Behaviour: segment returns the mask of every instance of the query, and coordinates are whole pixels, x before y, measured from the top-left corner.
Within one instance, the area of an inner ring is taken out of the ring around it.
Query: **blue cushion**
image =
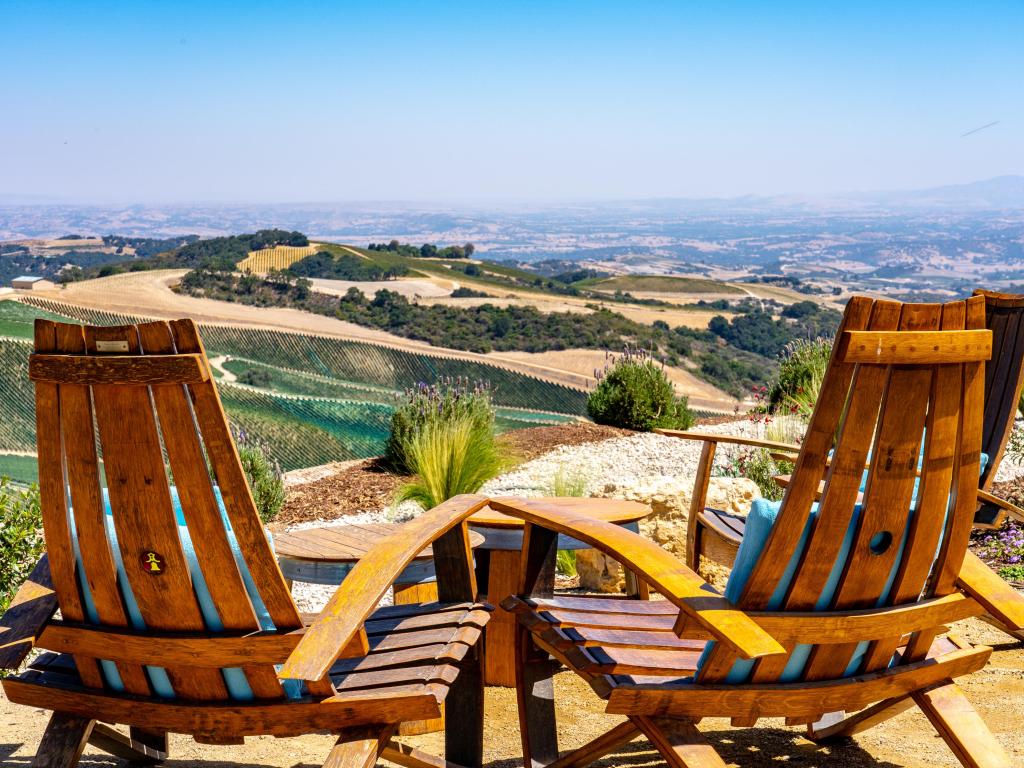
[[[781,508],[781,502],[756,499],[746,520],[745,531],[724,594],[731,603],[737,604],[765,546]],[[835,595],[843,571],[852,547],[863,505],[857,503],[834,565],[814,607],[816,611],[828,610]],[[818,513],[818,504],[814,502],[803,533],[794,554],[769,601],[767,610],[779,610],[796,572],[802,554],[808,542],[814,521]],[[797,645],[779,680],[784,683],[799,680],[810,654],[811,645]],[[909,534],[911,521],[914,513],[912,508],[908,513],[908,521],[890,574],[877,605],[885,604],[896,577]],[[727,675],[726,683],[744,683],[755,665],[753,661],[738,660]],[[858,645],[844,676],[854,674],[859,667],[868,648],[867,641]],[[714,644],[709,642],[698,663],[698,671],[710,653]],[[987,465],[988,455],[981,453],[981,471]],[[912,497],[915,502],[920,478],[916,478]],[[864,491],[865,473],[860,490]]]
[[[180,538],[192,579],[194,589],[207,631],[218,632],[224,628],[198,562],[176,489],[172,486],[170,490]],[[271,632],[275,627],[257,589],[230,524],[219,488],[214,487],[215,494],[230,546],[261,629]],[[105,524],[117,571],[117,579],[131,626],[137,630],[145,630],[145,623],[129,584],[118,544],[107,490],[103,488],[103,500],[106,513]],[[99,624],[99,619],[91,592],[85,577],[73,516],[69,509],[69,520],[86,618],[92,623]],[[243,671],[237,668],[226,668],[222,670],[227,690],[231,698],[242,701],[251,700],[254,696]],[[154,694],[163,698],[174,698],[175,694],[166,671],[161,667],[147,666],[146,670]],[[123,691],[124,686],[114,663],[101,659],[101,669],[106,683],[114,690]],[[302,695],[300,681],[285,681],[285,692],[291,699]],[[272,537],[268,531],[267,535],[273,547]]]

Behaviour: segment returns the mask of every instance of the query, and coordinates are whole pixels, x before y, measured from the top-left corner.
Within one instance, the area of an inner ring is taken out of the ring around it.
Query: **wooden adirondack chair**
[[[1024,511],[989,492],[1003,457],[1013,428],[1024,381],[1024,295],[1002,294],[978,289],[973,295],[985,298],[985,325],[993,334],[993,352],[991,364],[986,365],[982,451],[989,458],[979,477],[975,528],[999,528],[1008,515],[1024,522]],[[703,442],[688,518],[687,564],[696,571],[701,555],[726,565],[732,564],[744,533],[746,520],[744,516],[707,507],[707,496],[716,450],[720,443],[764,449],[781,458],[795,459],[799,446],[786,443],[735,436],[687,431],[655,430],[667,436]],[[789,482],[789,476],[777,478],[783,485]]]
[[[323,612],[306,626],[289,593],[255,509],[196,327],[190,320],[94,328],[37,320],[30,374],[35,382],[40,489],[47,554],[0,623],[0,668],[17,669],[31,648],[47,650],[24,671],[2,680],[10,701],[54,711],[33,766],[75,766],[87,742],[118,756],[151,763],[167,757],[167,733],[189,734],[202,743],[240,743],[248,735],[292,736],[324,731],[339,734],[326,765],[366,768],[381,754],[409,768],[434,768],[442,762],[390,742],[399,723],[438,717],[447,701],[446,749],[452,762],[479,766],[482,746],[482,687],[476,644],[490,609],[478,603],[465,520],[484,503],[472,497],[461,497],[432,510],[374,549],[353,570]],[[375,609],[394,578],[432,541],[441,602]],[[129,725],[127,735],[106,724]]]
[[[584,766],[643,732],[671,766],[726,766],[694,724],[703,717],[731,717],[734,725],[753,726],[760,717],[785,717],[789,724],[807,724],[809,737],[816,740],[857,733],[917,704],[964,766],[1007,767],[1010,760],[953,681],[984,666],[992,650],[943,634],[948,623],[988,611],[1013,627],[1024,626],[1024,600],[966,549],[976,506],[983,412],[984,362],[990,355],[991,332],[984,330],[984,299],[940,305],[908,305],[855,296],[848,304],[817,405],[781,507],[762,501],[755,509],[725,595],[719,595],[689,568],[651,541],[561,508],[491,501],[491,507],[526,520],[522,590],[501,604],[520,620],[517,679],[526,766]],[[552,594],[557,533],[584,540],[635,571],[668,600],[644,602]],[[629,720],[579,750],[558,758],[549,655],[583,677],[607,703],[606,712],[627,716]],[[856,500],[869,453],[878,458],[870,464],[863,506]],[[913,488],[923,440],[924,454],[918,493]],[[827,479],[820,506],[814,500],[823,474]]]

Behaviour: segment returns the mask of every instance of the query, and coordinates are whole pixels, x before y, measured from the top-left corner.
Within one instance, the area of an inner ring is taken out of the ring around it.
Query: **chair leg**
[[[637,727],[631,720],[626,720],[604,734],[598,737],[587,744],[567,754],[551,764],[548,768],[582,768],[614,751],[635,738],[640,733]]]
[[[110,726],[100,723],[96,723],[88,740],[90,744],[112,755],[129,761],[135,765],[153,765],[168,759],[167,733],[159,733],[134,727],[130,728],[130,737]]]
[[[553,675],[557,665],[549,659],[548,654],[536,647],[528,630],[517,626],[516,643],[516,683],[520,726],[525,768],[543,768],[555,762],[559,756],[555,715]]]
[[[96,721],[55,712],[50,719],[36,754],[31,763],[32,768],[76,768]]]
[[[683,719],[636,716],[630,718],[648,738],[671,768],[729,768],[711,745],[691,721]]]
[[[324,768],[372,768],[385,745],[395,730],[395,726],[355,728],[342,732],[324,763]]]
[[[826,715],[816,722],[808,725],[806,735],[808,739],[819,743],[849,737],[869,729],[911,708],[915,702],[909,695],[885,700],[851,715],[840,712]]]
[[[482,664],[478,644],[466,656],[459,666],[458,676],[450,688],[445,703],[445,760],[469,768],[479,768],[483,761],[484,684]]]
[[[1010,768],[1011,763],[1009,756],[957,685],[949,680],[936,686],[913,694],[914,700],[965,768]]]

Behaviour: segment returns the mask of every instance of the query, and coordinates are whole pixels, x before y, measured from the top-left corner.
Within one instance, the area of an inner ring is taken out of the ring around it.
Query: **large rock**
[[[693,487],[693,478],[676,478],[661,476],[634,483],[610,483],[594,496],[632,500],[649,505],[653,513],[639,523],[641,534],[657,543],[684,562],[686,553],[687,522]],[[581,587],[595,591],[610,593],[622,591],[624,584],[624,571],[617,562],[596,550],[579,550],[575,559]],[[743,515],[748,514],[752,501],[761,496],[757,485],[747,478],[713,477],[709,486],[707,506]],[[728,571],[711,563],[702,564],[702,574],[717,586],[722,586]]]

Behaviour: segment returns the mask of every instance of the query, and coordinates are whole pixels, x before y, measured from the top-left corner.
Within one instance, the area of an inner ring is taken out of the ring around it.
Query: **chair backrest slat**
[[[975,351],[989,348],[990,336],[984,330],[984,300],[979,297],[946,305],[910,304],[857,298],[849,303],[839,334],[848,341],[835,347],[797,464],[774,526],[745,584],[739,605],[753,611],[863,610],[915,602],[922,597],[950,595],[964,557],[973,516],[980,465],[985,364]],[[906,632],[895,625],[891,637],[802,646],[801,654],[765,659],[753,666],[752,682],[799,678],[806,681],[826,680],[887,667]],[[729,681],[738,657],[723,644],[716,644],[698,672],[701,682]],[[903,656],[904,661],[926,649],[938,628],[921,631]],[[819,506],[812,507],[818,479],[826,476]],[[849,356],[850,339],[871,343]],[[869,354],[868,346],[886,345],[884,354]],[[904,343],[891,332],[906,333],[911,342]],[[857,503],[863,482],[863,504]]]
[[[223,503],[249,570],[260,591],[260,595],[276,628],[282,632],[301,628],[302,620],[284,580],[259,519],[216,388],[211,380],[200,384],[187,386],[193,402],[196,420],[217,482],[222,491]],[[196,326],[192,321],[178,320],[170,323],[178,352],[205,354]]]
[[[43,381],[35,384],[38,468],[41,512],[52,580],[62,615],[67,621],[84,622],[85,612],[76,579],[76,566],[68,514],[64,470],[65,465],[62,447],[58,384]],[[57,348],[57,323],[37,319],[34,332],[36,352],[55,352]],[[97,659],[76,654],[74,659],[83,683],[90,687],[99,688],[104,686]]]
[[[891,604],[898,605],[914,601],[921,594],[933,569],[936,554],[946,526],[946,511],[953,485],[960,417],[963,372],[961,366],[938,366],[931,376],[929,396],[930,404],[926,426],[924,454],[927,458],[922,464],[916,511],[911,521],[907,544],[892,590]],[[874,643],[866,656],[865,669],[872,671],[886,666],[899,646],[900,637],[893,637]],[[952,330],[965,324],[965,305],[958,303],[943,307],[942,328]]]

